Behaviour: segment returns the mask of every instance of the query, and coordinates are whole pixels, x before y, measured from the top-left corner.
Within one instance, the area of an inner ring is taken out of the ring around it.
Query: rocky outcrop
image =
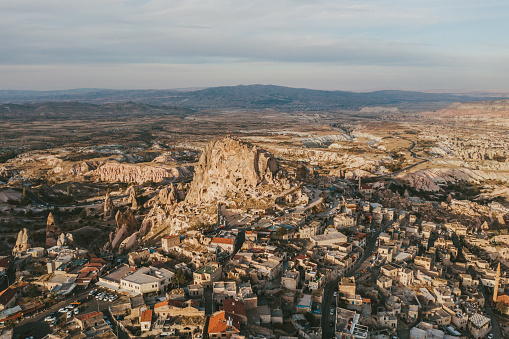
[[[115,216],[115,218],[117,225],[115,231],[110,233],[109,238],[109,242],[105,244],[104,250],[109,250],[113,251],[121,249],[120,245],[124,240],[132,235],[138,231],[138,224],[130,208],[126,208],[128,209],[124,212],[119,210]]]
[[[46,234],[46,246],[49,247],[56,246],[57,244],[58,238],[61,233],[61,230],[56,221],[52,213],[53,212],[50,212],[47,219]]]
[[[472,170],[465,168],[433,168],[421,170],[413,173],[403,173],[397,176],[397,178],[402,180],[408,185],[418,190],[436,192],[441,191],[440,184],[454,183],[462,181],[474,183],[479,183],[486,180],[495,180],[505,182],[509,182],[509,173],[497,172],[487,172],[480,170]]]
[[[14,256],[17,253],[25,252],[31,247],[29,239],[28,232],[26,228],[24,228],[18,233],[16,241],[15,246],[12,252]]]
[[[199,162],[195,169],[195,174],[188,195],[187,193],[186,202],[193,203],[201,203],[213,201],[239,191],[243,192],[247,190],[251,190],[259,185],[274,185],[276,180],[276,175],[278,171],[278,165],[273,155],[263,150],[256,146],[242,142],[233,138],[228,137],[223,139],[214,141],[208,144],[202,154]]]
[[[242,209],[251,208],[265,209],[274,205],[276,199],[285,199],[291,201],[307,198],[295,191],[300,189],[286,178],[284,170],[280,168],[272,154],[255,146],[230,137],[210,142],[202,153],[199,163],[195,168],[195,175],[186,196],[184,187],[180,185],[168,186],[160,191],[158,195],[147,203],[153,208],[144,219],[140,233],[149,238],[156,235],[181,233],[191,226],[213,224],[217,222],[217,203],[221,202],[230,207]],[[289,194],[293,195],[287,198]]]
[[[104,205],[104,214],[103,216],[104,220],[108,220],[112,217],[115,206],[114,205],[111,197],[109,193],[107,193],[105,198]]]
[[[127,191],[128,196],[127,201],[128,204],[131,204],[131,208],[135,211],[138,207],[138,205],[136,197],[136,190],[134,186],[130,186]]]
[[[102,181],[111,182],[139,183],[152,182],[158,183],[175,181],[177,178],[190,177],[193,173],[192,167],[177,167],[169,168],[156,166],[146,165],[129,164],[114,162],[108,162],[87,174],[97,177]]]
[[[57,241],[57,246],[68,246],[73,245],[74,241],[73,235],[70,233],[64,234],[66,233],[61,233]]]

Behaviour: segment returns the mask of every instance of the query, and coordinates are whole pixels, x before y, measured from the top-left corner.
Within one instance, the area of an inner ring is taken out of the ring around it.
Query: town
[[[128,197],[115,215],[116,232],[100,252],[74,246],[72,236],[60,231],[58,218],[50,212],[47,221],[45,247],[31,247],[31,233],[26,228],[19,232],[12,255],[0,259],[0,276],[6,288],[0,292],[0,324],[5,329],[1,338],[116,338],[306,338],[392,339],[401,338],[503,338],[509,334],[496,317],[509,313],[508,270],[509,252],[505,243],[509,237],[491,232],[486,222],[481,225],[468,221],[457,212],[474,202],[449,198],[442,202],[430,201],[413,195],[393,178],[363,178],[325,177],[308,173],[301,183],[288,183],[272,208],[235,209],[220,201],[214,210],[215,224],[169,232],[146,242],[133,241],[132,209],[137,209],[135,189],[130,186]],[[498,203],[483,206],[486,213],[499,215],[502,223],[506,214]],[[105,198],[102,219],[112,218],[113,203],[109,193]],[[177,187],[172,192],[162,189],[157,198],[179,195]],[[156,234],[160,228],[153,224],[147,235]],[[222,143],[239,143],[235,139],[228,137]],[[207,189],[197,192],[191,191],[203,197]]]

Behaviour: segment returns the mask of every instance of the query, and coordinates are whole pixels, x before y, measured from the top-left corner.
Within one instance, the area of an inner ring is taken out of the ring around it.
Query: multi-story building
[[[166,291],[175,273],[163,268],[157,268],[150,266],[152,267],[142,267],[130,274],[120,280],[120,287],[125,290],[144,295],[163,292]]]

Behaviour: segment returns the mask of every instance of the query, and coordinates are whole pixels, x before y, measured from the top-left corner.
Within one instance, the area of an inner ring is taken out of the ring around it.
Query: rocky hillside
[[[439,112],[443,116],[452,117],[456,116],[460,117],[462,116],[476,118],[509,118],[509,100],[494,100],[492,101],[466,102],[460,102],[454,103]]]

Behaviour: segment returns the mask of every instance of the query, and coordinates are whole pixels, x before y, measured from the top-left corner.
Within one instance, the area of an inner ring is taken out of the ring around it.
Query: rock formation
[[[12,252],[14,256],[17,253],[26,252],[30,247],[30,245],[27,228],[23,228],[18,234],[14,249]]]
[[[192,176],[192,167],[176,167],[170,168],[145,165],[129,164],[114,162],[108,162],[92,171],[88,174],[98,177],[102,181],[113,182],[138,183],[153,182],[158,183],[166,181],[173,181],[179,178]]]
[[[127,238],[134,234],[138,229],[136,220],[130,208],[126,208],[128,209],[124,212],[119,210],[115,216],[115,218],[117,225],[115,231],[110,233],[109,238],[109,242],[105,245],[104,249],[113,251],[119,249],[122,242]]]
[[[74,241],[73,236],[71,233],[64,234],[66,233],[61,233],[57,241],[57,246],[68,246],[73,245]]]
[[[113,202],[109,193],[107,193],[105,198],[104,205],[104,220],[109,220],[112,216],[115,207],[113,203]]]
[[[439,184],[446,184],[450,182],[454,183],[464,181],[475,183],[479,183],[486,180],[496,180],[504,182],[509,182],[509,174],[501,172],[487,172],[480,170],[473,170],[466,168],[430,168],[411,173],[402,173],[396,177],[400,179],[410,186],[418,190],[437,192],[441,190]]]
[[[58,238],[61,233],[61,230],[56,221],[52,213],[53,212],[50,212],[47,219],[46,234],[46,246],[49,247],[56,246]]]
[[[153,206],[143,222],[140,235],[149,238],[156,235],[167,234],[177,234],[186,230],[191,226],[202,224],[213,224],[217,222],[217,203],[221,202],[230,207],[242,209],[253,208],[264,209],[273,206],[276,200],[281,198],[290,201],[302,200],[307,202],[307,196],[301,195],[296,184],[289,181],[284,172],[278,165],[272,154],[255,146],[230,137],[210,142],[205,148],[195,169],[195,175],[186,196],[185,186],[181,184],[168,186],[160,191],[158,195],[149,201],[146,206]],[[287,198],[289,194],[293,195]]]
[[[235,139],[228,137],[223,139],[214,141],[208,144],[202,154],[199,162],[195,169],[195,174],[188,195],[187,193],[186,202],[191,203],[199,203],[210,202],[237,192],[243,192],[247,190],[251,190],[261,184],[270,185],[274,184],[278,167],[276,160],[272,155],[256,146],[241,142]]]
[[[130,186],[127,191],[128,196],[127,200],[128,204],[131,204],[131,208],[135,211],[138,207],[136,196],[136,190],[134,186]]]

